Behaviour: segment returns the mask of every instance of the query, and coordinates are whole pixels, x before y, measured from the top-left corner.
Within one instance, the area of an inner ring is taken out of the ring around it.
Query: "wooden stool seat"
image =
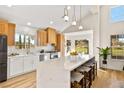
[[[80,67],[76,69],[77,71],[82,72],[88,72],[92,69],[88,67],[83,67],[85,66],[81,67]]]
[[[84,77],[84,75],[82,75],[82,74],[77,72],[73,72],[71,75],[71,82],[78,81],[76,82],[80,82]]]
[[[91,64],[87,64],[84,66],[93,67],[96,65],[93,63],[89,63]]]
[[[83,86],[87,87],[90,87],[92,84],[92,75],[91,71],[92,73],[92,68],[83,66],[78,68],[77,67],[76,71],[82,73],[84,75],[85,85]]]

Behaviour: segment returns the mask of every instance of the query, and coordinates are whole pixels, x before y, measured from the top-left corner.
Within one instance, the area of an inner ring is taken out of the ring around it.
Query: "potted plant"
[[[99,54],[102,58],[103,56],[103,62],[102,60],[103,64],[107,64],[107,59],[109,54],[110,56],[110,48],[109,47],[103,48],[99,48],[98,46],[99,52]]]

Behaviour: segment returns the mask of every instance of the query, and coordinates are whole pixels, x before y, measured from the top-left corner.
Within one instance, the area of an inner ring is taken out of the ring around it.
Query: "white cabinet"
[[[9,76],[14,76],[18,74],[23,73],[23,57],[19,57],[15,58],[11,58],[9,64]]]
[[[8,72],[7,74],[8,78],[14,77],[18,75],[24,74],[25,73],[30,72],[36,69],[36,64],[39,60],[39,56],[37,55],[27,55],[25,56],[20,56],[8,58],[8,67],[7,65],[8,69],[7,73]]]
[[[34,60],[32,64],[32,69],[35,70],[36,68],[36,62]]]
[[[24,57],[24,72],[28,72],[32,70],[33,66],[33,61],[32,61],[30,56],[26,56],[28,57]]]
[[[33,70],[37,69],[36,68],[37,62],[39,62],[39,54],[38,56],[34,56],[33,59]]]

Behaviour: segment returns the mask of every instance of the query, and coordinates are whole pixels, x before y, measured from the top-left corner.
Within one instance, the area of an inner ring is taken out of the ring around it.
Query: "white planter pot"
[[[78,55],[74,56],[71,55],[70,57],[70,61],[74,61],[73,62],[78,60]]]

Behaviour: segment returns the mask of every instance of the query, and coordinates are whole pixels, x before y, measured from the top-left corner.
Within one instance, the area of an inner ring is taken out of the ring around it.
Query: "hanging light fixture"
[[[72,25],[75,26],[76,26],[77,22],[76,21],[75,9],[75,6],[73,6],[74,10],[74,14],[72,18]]]
[[[69,21],[69,19],[67,7],[65,7],[64,10],[64,21],[67,22]]]
[[[79,26],[79,30],[82,30],[83,29],[82,22],[82,15],[81,4],[80,7],[80,19]]]

